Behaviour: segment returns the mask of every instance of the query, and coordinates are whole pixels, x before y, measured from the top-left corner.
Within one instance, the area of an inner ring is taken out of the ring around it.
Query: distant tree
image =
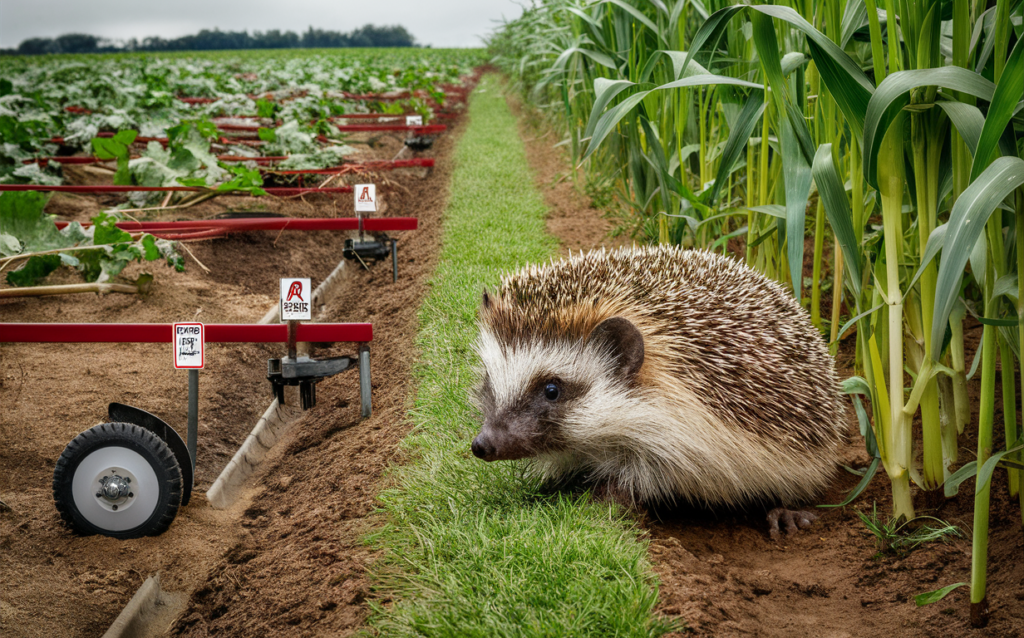
[[[18,48],[18,53],[22,54],[31,55],[50,53],[56,53],[60,51],[52,38],[33,38],[22,41]]]
[[[139,40],[133,37],[122,44],[86,34],[66,34],[54,39],[46,38],[33,38],[22,41],[16,50],[2,51],[28,55],[51,53],[79,53],[125,51],[186,51],[297,48],[392,47],[411,47],[418,46],[410,33],[402,26],[377,26],[368,24],[349,33],[316,29],[311,26],[301,36],[293,32],[274,29],[263,32],[256,31],[251,35],[246,31],[235,32],[205,29],[196,34],[170,39],[153,36]]]
[[[54,41],[61,53],[91,53],[97,50],[100,38],[90,35],[73,33],[59,36]]]

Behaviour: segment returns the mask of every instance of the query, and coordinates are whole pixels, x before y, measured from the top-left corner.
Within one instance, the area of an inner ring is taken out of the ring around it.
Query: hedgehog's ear
[[[605,320],[595,327],[588,338],[589,343],[605,345],[616,357],[616,367],[615,372],[626,378],[633,378],[640,369],[644,360],[644,344],[643,335],[633,323],[622,317],[612,317]]]

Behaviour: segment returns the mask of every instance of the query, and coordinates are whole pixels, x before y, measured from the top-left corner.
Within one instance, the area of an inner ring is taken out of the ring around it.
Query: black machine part
[[[165,442],[155,433],[136,424],[112,422],[100,424],[80,434],[68,444],[56,464],[53,480],[53,494],[56,507],[64,523],[75,532],[84,535],[100,534],[122,539],[161,534],[171,524],[181,504],[182,490],[182,475],[175,456]]]
[[[397,240],[381,234],[372,240],[354,239],[349,238],[345,240],[343,251],[343,258],[359,261],[364,267],[368,269],[366,262],[370,260],[377,261],[385,259],[390,255],[392,259],[393,281],[397,283]]]
[[[421,152],[430,149],[434,142],[435,138],[431,136],[412,136],[404,139],[404,144],[414,151]]]
[[[277,399],[279,405],[285,405],[284,386],[299,386],[301,408],[306,411],[316,404],[316,384],[323,379],[347,370],[356,364],[356,358],[346,356],[319,360],[315,360],[301,355],[295,359],[269,359],[267,377],[271,384],[273,394]]]
[[[108,417],[111,422],[121,422],[134,424],[153,432],[163,440],[174,455],[179,465],[182,478],[182,489],[181,506],[185,506],[189,503],[194,483],[194,467],[186,443],[176,431],[160,418],[144,410],[131,406],[114,402],[108,405]]]

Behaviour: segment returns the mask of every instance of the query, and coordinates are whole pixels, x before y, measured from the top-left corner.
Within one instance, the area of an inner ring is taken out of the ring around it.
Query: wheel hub
[[[135,497],[132,486],[133,477],[130,472],[122,468],[111,468],[96,478],[99,487],[95,495],[96,499],[103,508],[112,511],[123,510]]]

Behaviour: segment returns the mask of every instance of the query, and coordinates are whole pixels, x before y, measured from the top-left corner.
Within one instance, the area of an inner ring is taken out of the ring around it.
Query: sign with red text
[[[377,212],[377,202],[375,184],[358,184],[354,186],[355,204],[355,208],[356,212]]]
[[[303,321],[311,320],[312,296],[311,280],[307,278],[281,278],[280,283],[280,318],[282,322],[294,320]]]
[[[204,369],[204,349],[205,337],[203,323],[189,323],[172,323],[173,338],[174,364],[175,369]]]

